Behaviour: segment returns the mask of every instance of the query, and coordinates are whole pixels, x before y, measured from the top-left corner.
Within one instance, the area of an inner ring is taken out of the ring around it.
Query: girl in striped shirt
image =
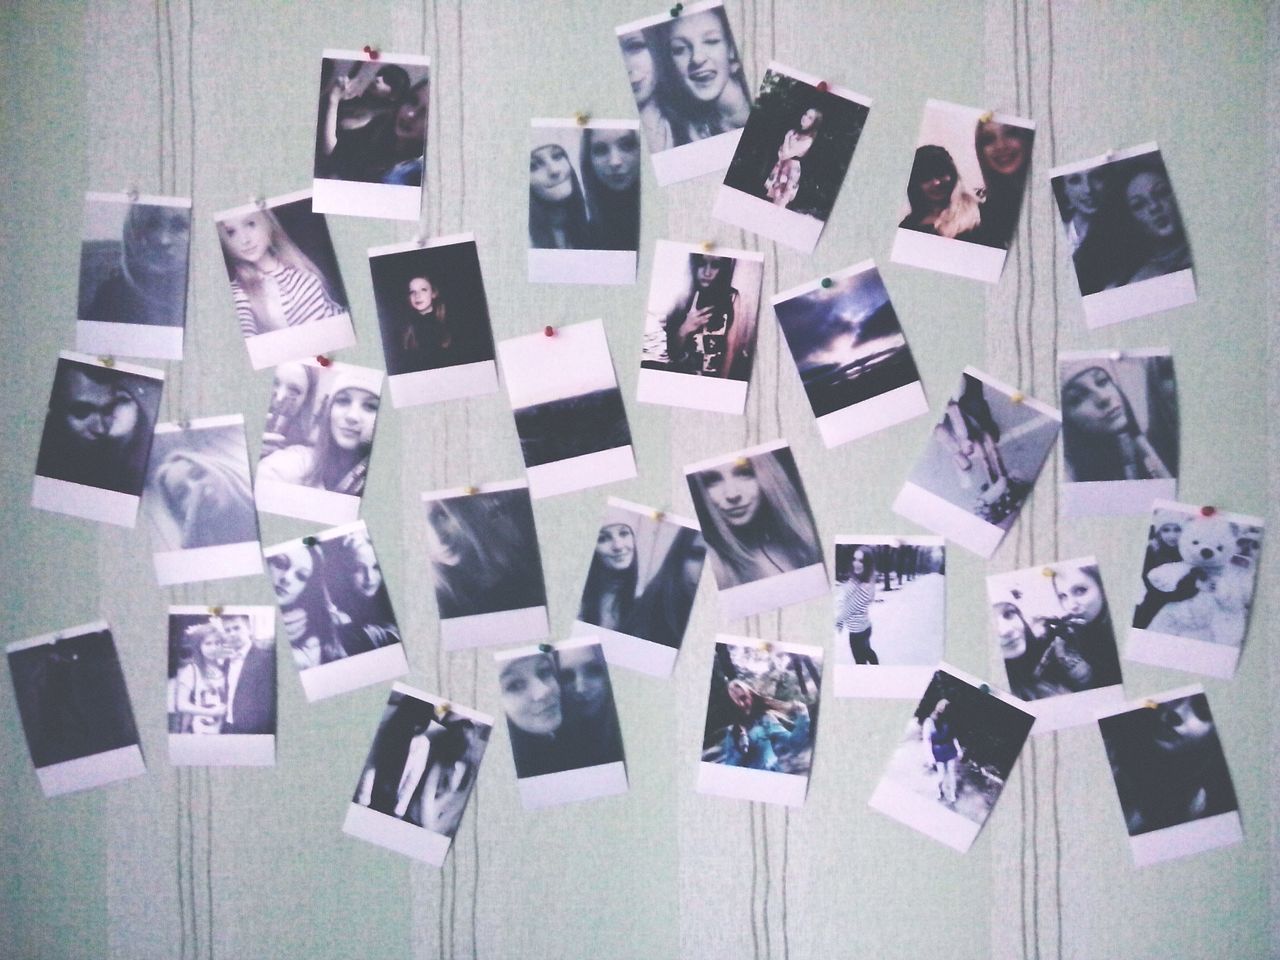
[[[856,664],[867,664],[878,665],[878,658],[869,643],[872,627],[869,617],[869,609],[875,597],[874,564],[872,554],[868,547],[860,545],[854,550],[850,574],[840,598],[837,613],[837,628],[848,633],[850,648]]]
[[[228,217],[217,224],[242,335],[246,338],[330,317],[344,312],[344,308],[335,301],[322,274],[311,260],[293,241],[270,209],[262,208],[243,215]]]

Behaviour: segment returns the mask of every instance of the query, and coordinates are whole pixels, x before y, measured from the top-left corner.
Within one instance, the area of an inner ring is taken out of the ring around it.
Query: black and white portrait
[[[698,520],[711,553],[711,562],[719,589],[722,612],[726,618],[738,618],[822,595],[828,590],[819,537],[791,449],[780,441],[684,468]]]
[[[321,212],[405,220],[419,218],[430,99],[429,58],[410,54],[325,50],[321,63],[314,171],[317,210]]]
[[[247,445],[242,416],[232,415],[181,423],[158,424],[150,455],[141,509],[156,557],[157,574],[163,584],[257,573],[261,567],[257,516],[253,501]],[[199,551],[198,557],[182,558],[177,553]]]
[[[1179,417],[1173,361],[1167,349],[1124,352],[1068,352],[1059,355],[1059,378],[1062,419],[1062,444],[1064,471],[1063,508],[1067,514],[1114,513],[1146,513],[1153,499],[1170,499],[1175,495],[1179,464]]]
[[[237,321],[254,369],[315,355],[354,344],[347,297],[324,215],[313,211],[311,191],[304,191],[214,214]]]
[[[904,537],[838,536],[834,543],[833,619],[835,634],[835,688],[837,696],[895,697],[916,695],[942,657],[946,632],[945,587],[945,547],[941,537]]]
[[[82,354],[59,353],[36,464],[33,506],[132,527],[143,486],[163,387],[162,371],[116,363],[109,365]],[[67,485],[92,488],[106,495],[94,496],[94,491],[79,491]]]
[[[826,446],[830,448],[927,412],[927,405],[920,376],[898,318],[874,262],[866,261],[823,279],[775,296],[772,305]]]
[[[698,779],[698,792],[793,806],[803,805],[812,763],[821,682],[822,648],[792,644],[769,644],[719,635],[715,648]]]
[[[932,99],[926,105],[908,181],[904,209],[892,255],[894,261],[991,282],[998,281],[1007,251],[1016,230],[1032,154],[1034,122],[1021,118],[993,114]]]
[[[540,552],[528,486],[524,482],[489,484],[474,491],[452,490],[422,494],[426,515],[426,542],[429,571],[441,620],[442,641],[445,649],[541,639],[547,635],[546,596]]]
[[[362,520],[311,537],[287,542],[264,549],[268,572],[281,614],[283,631],[310,700],[393,677],[407,670],[399,628],[371,538]]]
[[[763,271],[763,255],[749,251],[717,248],[707,253],[695,245],[668,241],[656,242],[650,290],[646,309],[638,399],[644,402],[742,414],[756,349],[758,309]]]
[[[399,407],[497,390],[494,342],[477,249],[471,234],[372,249],[369,261],[381,333],[383,351],[393,403]]]
[[[1004,664],[1008,689],[1021,700],[1034,702],[1028,709],[1037,716],[1036,734],[1091,721],[1099,708],[1118,703],[1122,698],[1122,678],[1111,615],[1097,562],[1092,556],[988,576],[986,585],[993,626]]]
[[[355,519],[365,487],[380,404],[382,371],[333,362],[324,367],[314,360],[281,364],[276,369],[257,470],[255,494],[259,510],[332,524]]]
[[[79,279],[77,349],[87,352],[181,360],[185,319],[191,223],[191,201],[183,198],[90,193],[86,196]]]
[[[506,719],[522,800],[527,809],[622,792],[627,788],[622,741],[606,658],[600,643],[594,640],[570,640],[497,654],[500,699]]]
[[[533,497],[537,498],[595,486],[634,476],[636,471],[628,421],[602,322],[595,320],[501,341],[498,352]]]
[[[1262,518],[1158,499],[1154,504],[1142,569],[1142,590],[1133,615],[1126,659],[1227,678],[1234,675],[1248,626],[1265,528]]]
[[[746,124],[752,108],[751,88],[745,76],[741,56],[722,3],[717,0],[683,6],[674,17],[669,13],[623,25],[616,30],[626,72],[640,117],[640,123],[659,183],[665,185],[723,168],[728,163],[737,140],[734,134]]]
[[[695,523],[611,497],[594,543],[581,596],[575,631],[601,636],[609,662],[660,676],[669,675],[684,636],[705,560],[706,545]]]
[[[438,700],[398,683],[393,685],[351,803],[388,821],[429,832],[446,842],[420,837],[386,823],[378,823],[354,810],[348,817],[344,831],[439,866],[456,832],[475,784],[492,729],[491,717]]]
[[[116,647],[108,624],[99,622],[8,644],[6,651],[18,709],[33,764],[46,797],[96,786],[145,773],[137,730]]]
[[[1071,254],[1088,324],[1098,326],[1148,314],[1194,301],[1195,293],[1190,247],[1170,178],[1158,146],[1147,144],[1121,152],[1057,168],[1049,175]],[[1124,294],[1117,291],[1141,283],[1141,292]]]
[[[888,768],[870,799],[871,807],[963,853],[969,848],[999,798],[1035,719],[999,692],[948,666],[935,672],[889,760]]]
[[[870,101],[850,91],[834,87],[774,62],[766,70],[755,103],[713,208],[714,217],[759,233],[807,253],[813,250],[835,202],[869,112]]]
[[[1097,719],[1136,864],[1141,866],[1235,843],[1242,839],[1237,800],[1217,730],[1204,692],[1198,686],[1172,692]]]
[[[1058,411],[997,382],[973,368],[965,368],[959,392],[948,401],[922,455],[894,503],[894,510],[984,556],[992,554],[1021,510],[1058,436],[1060,420]]]

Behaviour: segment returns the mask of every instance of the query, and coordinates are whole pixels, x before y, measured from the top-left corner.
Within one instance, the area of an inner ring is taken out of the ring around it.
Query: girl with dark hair
[[[347,657],[333,626],[328,594],[325,588],[322,568],[323,556],[318,547],[308,547],[301,543],[295,543],[266,558],[273,589],[281,611],[281,621],[298,669],[307,669]]]
[[[1090,360],[1065,366],[1061,393],[1063,420],[1063,450],[1068,482],[1124,480],[1168,479],[1173,476],[1166,459],[1176,467],[1171,451],[1166,450],[1163,458],[1141,427],[1130,403],[1107,362]]]
[[[982,380],[965,373],[960,397],[948,402],[942,421],[934,429],[934,439],[951,453],[960,486],[965,489],[977,488],[973,512],[992,524],[999,524],[1015,511],[1030,490],[1029,484],[1011,474],[1005,464],[999,447],[1001,431],[986,399]]]
[[[933,145],[925,145],[917,148],[907,188],[909,211],[898,228],[955,239],[968,240],[980,223],[979,205],[976,197],[962,182],[953,159],[944,147]]]
[[[1021,600],[1020,591],[1014,591],[1011,599],[993,603],[992,610],[998,640],[1005,667],[1010,692],[1022,700],[1029,701],[1066,692],[1065,688],[1055,687],[1037,677],[1036,672],[1044,656],[1047,645],[1027,621],[1016,601]]]
[[[639,564],[633,527],[624,523],[609,523],[600,528],[580,603],[578,618],[581,622],[596,625],[612,631],[625,632],[630,622],[636,596]]]
[[[989,120],[978,122],[975,134],[975,151],[985,184],[980,211],[981,226],[967,239],[990,247],[1007,248],[1015,230],[1031,159],[1033,131],[1025,127]]]
[[[316,172],[320,179],[330,178],[349,181],[419,186],[421,181],[429,100],[429,79],[423,76],[390,109],[380,112],[358,128],[339,130],[338,107],[346,87],[336,79],[322,105],[321,154],[317,159]]]
[[[533,148],[530,153],[529,231],[531,247],[537,249],[590,249],[585,197],[567,152],[558,143],[548,143]]]
[[[259,459],[263,459],[276,451],[292,445],[313,443],[318,400],[317,393],[319,377],[317,368],[295,361],[279,364],[274,371],[271,399]]]
[[[664,90],[659,86],[662,72],[644,31],[635,31],[619,37],[620,46],[647,145],[651,153],[658,153],[674,147],[673,125],[671,118],[673,111]]]
[[[640,205],[639,192],[640,146],[637,132],[632,129],[604,129],[587,127],[584,132],[580,154],[580,161],[588,208],[590,248],[604,250],[637,250],[639,245]]]
[[[698,530],[681,526],[658,570],[645,587],[633,610],[630,622],[622,632],[673,648],[679,648],[685,633],[706,554],[706,544]]]
[[[676,371],[729,378],[740,360],[746,360],[751,331],[747,319],[736,316],[740,293],[731,285],[736,263],[734,259],[693,252],[689,257],[690,281],[687,290],[664,321],[670,366]]]
[[[676,109],[670,119],[676,145],[705,139],[744,127],[750,113],[752,100],[724,8],[715,8],[678,17],[664,24],[665,56],[659,58],[670,77],[669,85],[674,94]]]
[[[765,197],[774,205],[785,208],[795,200],[799,189],[802,170],[800,160],[806,156],[812,147],[823,118],[821,111],[811,107],[802,114],[796,127],[787,131],[778,150],[778,159],[764,183]]]
[[[926,717],[921,726],[922,739],[927,750],[926,762],[938,775],[938,799],[952,806],[957,802],[957,767],[963,756],[963,750],[957,739],[949,701],[944,698],[937,702],[932,712]]]
[[[869,547],[860,544],[853,551],[849,577],[841,594],[837,616],[837,627],[848,635],[849,646],[856,664],[879,665],[878,657],[870,645],[872,625],[869,615],[870,606],[874,601],[876,587],[873,553]]]
[[[394,616],[385,582],[368,531],[361,530],[345,535],[331,547],[328,570],[335,574],[327,579],[331,602],[331,614],[344,649],[350,655],[401,642],[400,630]]]
[[[1097,566],[1087,565],[1080,567],[1055,568],[1051,582],[1064,614],[1061,618],[1051,618],[1045,623],[1048,646],[1036,675],[1052,682],[1059,682],[1069,693],[1121,684],[1120,665],[1107,603]]]

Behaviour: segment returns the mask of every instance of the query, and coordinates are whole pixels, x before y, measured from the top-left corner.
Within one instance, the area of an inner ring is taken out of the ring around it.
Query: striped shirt
[[[251,301],[238,281],[231,281],[233,297],[242,335],[246,338],[274,330],[301,325],[338,314],[343,310],[329,298],[320,280],[315,274],[281,265],[275,271],[263,273],[263,293],[266,300],[273,315],[268,323],[260,322],[254,311]]]
[[[874,599],[875,589],[874,582],[864,582],[852,577],[847,582],[839,599],[836,616],[836,624],[851,633],[860,633],[871,626],[868,614],[869,608]]]

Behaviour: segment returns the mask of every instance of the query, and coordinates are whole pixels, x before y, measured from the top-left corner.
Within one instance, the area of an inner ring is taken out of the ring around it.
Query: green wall
[[[625,397],[633,397],[652,239],[714,240],[766,253],[765,296],[872,256],[880,265],[936,410],[967,362],[1052,400],[1058,349],[1171,346],[1183,401],[1183,499],[1265,516],[1276,499],[1277,283],[1280,192],[1276,7],[1254,1],[1104,3],[727,0],[751,80],[774,58],[868,94],[875,104],[830,225],[814,256],[803,257],[709,220],[714,177],[658,190],[647,173],[640,283],[621,289],[529,286],[524,280],[524,156],[529,116],[633,115],[612,28],[662,8],[642,0],[548,3],[448,0],[387,4],[95,0],[9,3],[1,13],[6,86],[0,131],[0,362],[12,398],[1,422],[5,636],[11,640],[106,616],[114,625],[150,768],[147,777],[48,802],[38,793],[8,682],[0,682],[0,764],[8,784],[0,815],[0,954],[21,958],[353,957],[374,953],[422,958],[1269,957],[1280,951],[1276,792],[1280,729],[1274,710],[1277,551],[1268,545],[1250,640],[1234,681],[1205,681],[1240,797],[1245,844],[1141,871],[1133,869],[1101,744],[1091,726],[1039,739],[1025,752],[994,815],[970,853],[961,857],[865,807],[910,707],[903,702],[826,701],[808,803],[797,812],[705,797],[692,792],[716,619],[710,577],[672,680],[615,674],[632,787],[626,796],[531,814],[519,808],[505,731],[499,730],[448,864],[439,872],[342,836],[339,824],[386,692],[376,687],[310,706],[282,659],[278,767],[179,771],[167,764],[163,713],[166,606],[178,603],[271,603],[265,577],[160,590],[154,583],[145,535],[30,510],[30,480],[56,351],[72,346],[82,191],[127,189],[195,196],[189,359],[168,367],[165,419],[238,412],[259,424],[271,374],[250,372],[234,320],[211,218],[213,211],[308,186],[319,51],[328,45],[430,53],[434,77],[425,223],[430,233],[476,233],[497,337],[603,316]],[[833,451],[823,450],[767,309],[745,418],[629,406],[641,475],[635,480],[536,504],[555,634],[566,634],[602,502],[610,494],[690,513],[681,464],[780,435],[791,440],[825,540],[843,531],[913,532],[887,508],[931,427],[927,417]],[[418,492],[522,474],[511,416],[501,395],[383,414],[364,508],[407,639],[413,684],[495,713],[497,680],[489,653],[442,654],[426,577]],[[923,100],[929,96],[1033,116],[1039,124],[1030,204],[1002,282],[994,288],[886,263]],[[1154,139],[1162,144],[1195,251],[1198,304],[1091,333],[1085,330],[1043,172],[1055,164]],[[1012,535],[990,563],[951,550],[947,659],[974,674],[999,676],[985,620],[985,573],[1089,553],[1098,555],[1116,611],[1134,602],[1146,522],[1140,517],[1057,522],[1053,463]],[[413,236],[413,225],[331,218],[360,342],[343,360],[382,365],[364,249]],[[738,632],[826,644],[826,601],[751,619]],[[1186,675],[1125,664],[1132,697],[1183,685]],[[312,532],[304,523],[264,517],[264,543]]]

